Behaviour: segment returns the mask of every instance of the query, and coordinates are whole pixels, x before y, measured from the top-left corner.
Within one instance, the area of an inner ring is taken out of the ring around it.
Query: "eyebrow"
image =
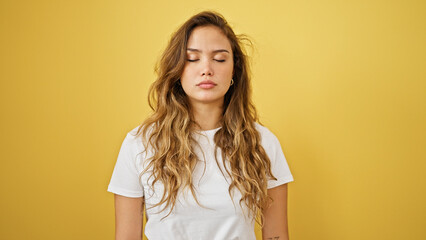
[[[219,49],[211,51],[214,53],[221,52],[225,52],[229,53],[229,51],[225,49]],[[187,48],[187,51],[202,52],[201,50],[192,48]]]

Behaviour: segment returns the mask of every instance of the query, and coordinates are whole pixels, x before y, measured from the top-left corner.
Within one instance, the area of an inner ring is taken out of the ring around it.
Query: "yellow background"
[[[251,36],[256,46],[253,56],[253,75],[254,99],[263,123],[277,135],[282,145],[295,181],[289,184],[289,222],[290,238],[299,240],[426,239],[426,196],[425,189],[426,149],[426,1],[368,1],[364,0],[336,1],[151,1],[0,1],[1,152],[0,183],[1,190],[0,239],[114,239],[113,194],[106,191],[120,146],[125,134],[140,123],[148,114],[147,89],[155,77],[153,67],[173,31],[193,14],[203,10],[216,10],[223,14],[237,33],[245,33]]]

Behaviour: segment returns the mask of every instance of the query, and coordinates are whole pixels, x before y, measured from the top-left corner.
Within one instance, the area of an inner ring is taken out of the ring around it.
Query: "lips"
[[[204,81],[203,81],[197,84],[196,86],[199,86],[200,88],[207,89],[212,88],[217,85],[216,83],[210,80],[206,80]]]
[[[205,84],[211,84],[216,85],[216,83],[210,80],[206,80],[204,81],[203,81],[197,84],[197,86]]]

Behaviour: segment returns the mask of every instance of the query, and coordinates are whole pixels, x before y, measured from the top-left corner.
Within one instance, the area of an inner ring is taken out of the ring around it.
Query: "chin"
[[[224,100],[224,97],[220,98],[203,98],[191,99],[192,102],[207,104],[222,104]]]

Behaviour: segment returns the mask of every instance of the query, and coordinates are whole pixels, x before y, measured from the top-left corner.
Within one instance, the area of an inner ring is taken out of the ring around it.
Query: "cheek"
[[[187,69],[183,71],[181,76],[180,79],[181,85],[185,92],[191,89],[192,85],[194,84],[192,80],[193,78],[194,80],[193,74],[191,74],[191,71],[187,71],[190,69]]]
[[[187,81],[189,79],[193,78],[193,77],[196,73],[196,72],[192,67],[188,67],[186,66],[183,70],[182,74],[181,75],[181,80],[182,78],[185,79]]]
[[[183,78],[187,75],[188,69],[187,71],[187,67],[184,67],[183,72],[182,70],[181,78]]]
[[[231,63],[227,65],[226,68],[227,71],[231,73],[229,74],[232,74],[234,66],[234,65],[235,64]]]
[[[233,65],[230,65],[223,69],[223,74],[225,74],[227,76],[232,76],[233,74]]]

